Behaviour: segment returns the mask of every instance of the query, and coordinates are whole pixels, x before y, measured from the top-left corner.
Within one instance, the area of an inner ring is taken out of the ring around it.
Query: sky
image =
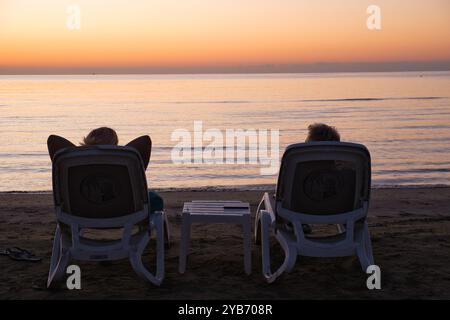
[[[207,0],[0,0],[0,73],[117,73],[228,72],[265,72],[380,71],[421,69],[450,70],[450,0]],[[381,30],[368,30],[366,22],[369,16],[366,9],[371,5],[377,5],[381,10]],[[80,7],[80,29],[69,29],[66,24],[71,15],[67,10],[71,4]]]

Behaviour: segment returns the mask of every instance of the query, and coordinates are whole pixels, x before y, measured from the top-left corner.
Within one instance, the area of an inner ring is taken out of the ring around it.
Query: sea
[[[363,144],[369,149],[372,159],[372,186],[403,187],[450,185],[450,72],[407,72],[381,73],[264,74],[103,75],[0,75],[0,191],[51,191],[51,162],[47,152],[46,139],[51,134],[60,135],[77,144],[94,128],[107,125],[117,131],[121,145],[141,135],[150,135],[153,145],[150,165],[146,173],[149,186],[155,189],[254,189],[271,187],[276,184],[279,161],[287,145],[305,141],[308,124],[323,123],[335,126],[341,134],[341,140]],[[243,133],[244,139],[227,139],[227,132]],[[275,170],[260,170],[270,166],[269,158]]]

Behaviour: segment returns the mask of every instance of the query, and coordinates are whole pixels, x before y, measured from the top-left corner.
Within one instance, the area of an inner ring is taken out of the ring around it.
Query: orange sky
[[[255,65],[262,64],[301,64],[319,62],[346,62],[427,61],[450,61],[450,1],[446,0],[316,0],[312,1],[298,0],[104,0],[0,0],[0,67],[11,68],[100,67],[104,68],[149,66],[162,67]],[[369,31],[366,26],[367,8],[370,4],[380,5],[382,12],[382,31]],[[68,4],[78,4],[81,10],[81,30],[69,30],[66,26]]]

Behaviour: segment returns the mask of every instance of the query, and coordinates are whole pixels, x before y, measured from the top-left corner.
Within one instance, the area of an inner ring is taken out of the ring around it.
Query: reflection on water
[[[304,140],[307,125],[313,122],[324,122],[337,126],[344,140],[364,143],[372,153],[374,184],[404,185],[417,184],[448,184],[450,178],[450,72],[415,73],[272,75],[187,75],[147,76],[143,75],[103,76],[0,76],[0,191],[19,190],[51,190],[51,166],[46,150],[46,138],[51,133],[62,135],[78,143],[90,129],[100,126],[111,126],[117,130],[121,142],[125,143],[139,135],[149,134],[153,141],[151,165],[147,173],[150,186],[155,188],[176,187],[183,188],[207,186],[236,186],[276,183],[276,176],[260,176],[260,165],[215,164],[172,164],[169,153],[176,142],[171,141],[171,133],[177,129],[193,130],[193,120],[202,120],[204,129],[280,129],[280,145],[282,149],[289,144]]]

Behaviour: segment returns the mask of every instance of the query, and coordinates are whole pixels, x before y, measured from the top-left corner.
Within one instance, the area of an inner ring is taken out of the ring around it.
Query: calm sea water
[[[177,129],[193,130],[193,121],[202,120],[204,129],[276,129],[280,130],[280,156],[286,145],[304,140],[308,123],[323,122],[334,125],[340,130],[343,140],[364,143],[371,152],[373,160],[373,184],[381,185],[450,184],[450,72],[425,72],[418,73],[291,74],[247,75],[202,75],[38,76],[0,76],[0,191],[51,190],[51,164],[46,149],[46,140],[49,134],[58,134],[78,143],[92,128],[109,125],[118,131],[120,142],[125,143],[139,135],[150,134],[154,144],[150,167],[147,172],[149,185],[154,188],[182,188],[212,186],[245,187],[264,184],[276,184],[276,175],[260,176],[260,165],[224,164],[173,164],[170,154],[177,141],[171,141],[171,133]]]

